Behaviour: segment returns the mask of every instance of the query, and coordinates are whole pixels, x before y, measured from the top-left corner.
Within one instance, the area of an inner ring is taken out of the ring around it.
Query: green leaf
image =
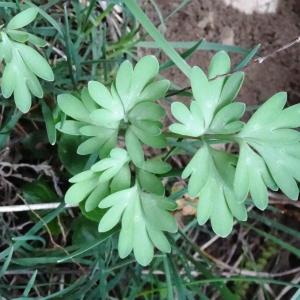
[[[242,177],[242,182],[249,180],[249,184],[259,184],[260,194],[252,195],[256,200],[256,205],[259,205],[261,209],[265,208],[266,197],[264,185],[274,189],[276,184],[288,197],[294,200],[298,199],[299,191],[296,181],[300,181],[300,133],[292,128],[300,127],[300,106],[299,104],[283,109],[287,99],[286,93],[282,92],[276,94],[263,104],[254,114],[238,135],[238,138],[241,140],[242,148],[247,150],[245,159],[260,161],[260,166],[266,165],[256,170],[253,165],[248,165],[248,171],[253,175],[248,179]],[[262,168],[267,168],[271,176],[262,175]],[[258,155],[254,155],[253,149],[251,151],[242,143],[245,143],[256,151]],[[260,176],[263,176],[263,180],[258,181]],[[237,183],[241,178],[238,173],[240,178],[236,178]],[[241,160],[240,164],[244,164]]]
[[[97,230],[97,228],[92,220],[89,220],[83,216],[81,216],[77,218],[72,223],[71,228],[73,233],[72,234],[72,244],[74,245],[78,245],[80,246],[85,245],[88,243],[94,242],[100,238],[100,234]]]
[[[103,183],[98,184],[98,186],[94,189],[86,200],[85,203],[85,209],[88,213],[96,208],[97,208],[101,200],[106,197],[109,193],[109,188],[107,182],[103,182]]]
[[[153,82],[147,85],[140,95],[138,101],[140,102],[149,101],[153,101],[158,100],[164,97],[170,86],[170,82],[167,80],[161,80],[159,81]]]
[[[82,172],[81,172],[77,174],[71,178],[70,177],[69,182],[73,183],[77,183],[79,182],[88,180],[92,178],[93,176],[94,178],[94,174],[91,170],[87,170]]]
[[[220,97],[220,102],[222,106],[228,104],[234,100],[237,96],[240,90],[243,83],[244,79],[245,76],[243,72],[235,72],[228,77],[226,78]]]
[[[141,129],[136,126],[131,126],[129,127],[133,132],[143,143],[148,145],[152,147],[158,148],[162,148],[166,146],[166,140],[163,134],[157,135],[150,135],[146,133]]]
[[[79,132],[84,135],[92,137],[81,144],[78,148],[78,153],[82,155],[90,154],[95,153],[100,153],[101,157],[106,157],[109,153],[117,144],[117,140],[118,130],[94,126],[85,126],[80,128]]]
[[[54,79],[54,75],[52,70],[48,63],[37,51],[30,47],[26,45],[21,44],[17,43],[19,44],[15,44],[16,47],[20,53],[24,61],[31,71],[37,75],[39,77],[47,81],[53,81]]]
[[[0,43],[0,62],[1,64],[4,58],[4,50],[3,43]]]
[[[109,153],[117,144],[118,130],[118,122],[112,121],[115,122],[113,128],[104,127],[102,126],[107,126],[107,122],[111,119],[108,117],[114,115],[107,110],[105,111],[110,114],[103,123],[102,119],[99,123],[98,118],[99,106],[89,94],[87,89],[85,87],[81,92],[81,98],[78,98],[70,94],[63,94],[59,95],[57,100],[59,108],[67,115],[76,120],[68,120],[57,123],[56,128],[62,132],[69,134],[90,137],[84,141],[78,146],[77,153],[81,155],[93,154],[95,153],[100,154],[101,157],[106,157]]]
[[[167,200],[161,196],[145,193],[141,193],[142,206],[144,210],[146,218],[149,223],[153,226],[153,229],[170,232],[174,233],[177,232],[177,225],[176,221],[173,216],[163,209],[164,205],[162,205],[162,202],[166,202]]]
[[[216,53],[211,60],[210,64],[208,69],[209,79],[211,79],[217,76],[223,75],[229,73],[231,64],[230,58],[226,52],[222,50]]]
[[[81,143],[78,148],[77,153],[83,155],[98,153],[104,159],[117,144],[119,131],[125,129],[125,141],[129,156],[136,166],[141,166],[144,161],[144,156],[142,144],[161,148],[167,145],[166,140],[162,132],[163,125],[160,120],[164,115],[164,110],[157,104],[152,102],[165,95],[170,83],[166,80],[154,81],[159,71],[159,65],[157,59],[153,56],[145,56],[138,62],[134,68],[130,62],[126,61],[122,63],[117,73],[116,81],[112,83],[110,90],[100,82],[92,81],[88,82],[88,89],[84,88],[81,92],[80,98],[74,96],[70,94],[62,94],[58,96],[57,102],[61,111],[71,118],[57,123],[56,128],[62,132],[74,135],[91,137]]]
[[[108,155],[113,148],[117,146],[118,138],[118,131],[116,130],[112,132],[110,137],[108,138],[100,149],[100,157],[102,158],[108,156]]]
[[[93,137],[86,140],[79,145],[77,149],[77,154],[82,155],[87,155],[96,153],[98,154],[105,143],[106,141],[106,139],[102,137],[96,137],[98,136],[94,137]]]
[[[20,75],[17,75],[15,79],[16,81],[16,85],[14,91],[14,95],[15,103],[17,107],[20,111],[24,113],[28,112],[31,106],[31,95],[29,91],[28,87],[27,87],[23,77],[21,77],[21,73]]]
[[[140,166],[143,164],[144,160],[144,154],[142,146],[135,134],[134,134],[130,128],[128,129],[127,130],[125,136],[125,142],[128,153],[128,154],[130,158],[136,166]]]
[[[64,134],[61,138],[58,143],[58,154],[59,158],[63,165],[67,170],[70,174],[74,175],[84,170],[85,166],[87,163],[89,158],[84,158],[81,156],[77,155],[76,150],[79,144],[82,143],[82,138],[80,137]]]
[[[47,133],[49,141],[51,145],[54,145],[56,141],[56,130],[53,117],[52,112],[46,103],[42,99],[41,103],[42,107],[42,111],[46,126]]]
[[[37,203],[41,203],[54,202],[58,200],[58,196],[57,195],[45,181],[41,180],[37,180],[26,184],[22,186],[22,193],[27,202],[31,204]]]
[[[7,28],[10,29],[18,29],[24,27],[30,23],[36,18],[38,11],[36,8],[32,7],[33,8],[29,8],[21,12],[12,18],[7,25]]]
[[[29,34],[27,32],[16,30],[8,30],[7,33],[9,37],[17,42],[23,43],[26,42],[29,38]]]
[[[32,288],[34,284],[37,274],[37,270],[35,270],[32,275],[23,293],[23,296],[26,297],[29,295],[30,291]]]
[[[70,187],[66,193],[65,198],[65,202],[68,204],[77,204],[86,199],[86,198],[96,186],[98,181],[98,178],[95,174],[94,176],[90,178],[87,180],[76,183]]]
[[[8,98],[12,95],[14,91],[16,86],[15,73],[16,69],[14,64],[11,63],[7,65],[4,70],[1,84],[1,88],[3,96],[3,97]]]
[[[121,258],[124,258],[130,254],[132,250],[138,263],[144,266],[148,265],[152,260],[154,253],[154,246],[165,252],[170,252],[170,246],[168,241],[164,235],[163,231],[173,232],[177,232],[177,225],[175,219],[160,204],[160,202],[166,201],[163,197],[159,197],[155,195],[140,192],[139,187],[135,186],[134,187],[111,194],[100,202],[99,208],[109,208],[99,224],[99,231],[102,232],[108,231],[121,221],[121,230],[119,236],[118,250]],[[156,212],[159,217],[159,222],[157,222]]]
[[[150,56],[145,56],[140,59],[136,65],[133,71],[132,77],[132,81],[130,91],[132,93],[135,95],[139,95],[148,83],[152,81],[157,75],[159,71],[159,64],[155,56],[149,55]],[[126,103],[122,102],[125,106],[126,108]],[[146,72],[144,71],[147,70]]]
[[[204,134],[229,134],[237,132],[242,128],[243,124],[239,119],[243,116],[245,108],[244,104],[238,103],[232,103],[235,99],[240,89],[245,75],[241,72],[237,72],[228,76],[227,74],[230,70],[230,58],[223,50],[213,56],[209,67],[208,78],[199,67],[193,67],[190,77],[191,84],[194,100],[191,104],[189,109],[182,103],[178,102],[172,103],[171,109],[172,113],[179,123],[171,124],[170,129],[173,132],[182,135],[194,137],[198,137]]]
[[[45,80],[52,81],[54,78],[53,72],[48,63],[37,51],[21,43],[29,40],[30,35],[22,31],[11,29],[7,31],[10,37],[5,32],[1,32],[2,41],[1,46],[2,56],[4,57],[5,65],[3,72],[3,77],[1,81],[1,87],[2,93],[5,98],[9,98],[13,93],[16,106],[21,112],[26,113],[28,112],[31,106],[31,94],[39,98],[43,98],[43,90],[39,81],[36,75]],[[11,38],[19,42],[12,41]]]
[[[8,268],[12,258],[14,250],[14,247],[11,245],[8,249],[8,254],[0,270],[0,278],[2,278],[5,274]]]
[[[267,187],[273,190],[277,190],[277,187],[273,180],[265,163],[263,159],[257,154],[245,143],[240,143],[240,152],[235,177],[234,186],[236,194],[241,201],[245,200],[249,191],[250,191],[251,196],[254,203],[259,209],[263,210],[267,208],[268,202],[268,196]]]
[[[122,95],[127,95],[130,91],[130,89],[132,81],[133,71],[133,67],[129,60],[125,60],[120,66],[116,76],[116,88],[119,94]]]
[[[178,123],[172,124],[169,128],[171,131],[181,135],[186,135],[194,137],[201,136],[204,132],[204,120],[199,106],[197,102],[193,101],[190,107],[190,111],[182,102],[176,102],[172,103],[171,108],[172,113],[175,118],[183,124]]]
[[[142,131],[147,135],[152,136],[157,136],[161,134],[161,130],[162,124],[159,122],[158,122],[147,120],[138,121],[136,120],[131,123],[135,126],[135,127]]]
[[[121,169],[123,166],[129,162],[129,157],[126,150],[119,148],[115,148],[111,150],[109,158],[105,158],[94,164],[90,169],[94,172],[102,172],[100,176],[99,177],[99,182],[104,182],[109,180],[115,176]]]
[[[142,169],[151,173],[158,174],[163,174],[168,172],[172,169],[170,165],[160,159],[154,158],[155,159],[150,159],[143,162]]]
[[[2,31],[1,33],[2,41],[1,45],[2,45],[3,56],[6,63],[9,63],[11,61],[12,57],[12,53],[13,45],[6,33]]]
[[[166,80],[157,81],[153,81],[158,74],[159,70],[159,64],[156,58],[150,55],[151,56],[145,56],[139,60],[134,68],[132,66],[130,62],[126,61],[122,63],[117,73],[116,80],[115,88],[117,93],[120,98],[123,107],[126,114],[132,109],[140,102],[147,101],[154,101],[164,96],[169,86],[169,82]],[[114,90],[112,87],[112,92]]]
[[[27,33],[28,37],[28,42],[30,42],[31,43],[37,47],[45,47],[47,44],[48,43],[44,40],[40,38],[39,37],[29,33]]]
[[[164,187],[161,181],[158,177],[153,174],[148,172],[141,169],[139,169],[138,172],[138,180],[140,184],[141,187],[146,191],[150,193],[161,195],[165,194],[164,193]]]
[[[89,220],[93,222],[94,228],[98,232],[97,228],[95,225],[95,223],[98,223],[101,219],[103,216],[105,212],[105,210],[97,208],[94,209],[90,211],[88,211],[85,209],[85,205],[86,201],[83,201],[79,203],[79,207],[83,216],[84,216],[87,221]]]
[[[68,180],[73,184],[68,190],[65,197],[65,203],[77,204],[85,200],[84,210],[88,213],[92,211],[98,206],[102,199],[108,195],[110,191],[115,192],[129,187],[131,182],[131,173],[128,166],[129,158],[126,151],[120,148],[114,148],[110,153],[110,157],[101,160],[90,167],[90,169],[77,174]]]
[[[86,108],[90,113],[99,108],[99,106],[97,104],[90,95],[88,89],[89,88],[84,87],[81,91],[80,96],[81,94],[81,100],[85,106]]]
[[[212,149],[209,145],[204,144],[200,150],[195,155],[186,167],[182,175],[183,179],[190,176],[188,187],[188,190],[191,195],[200,197],[197,209],[197,219],[200,225],[205,224],[209,218],[210,219],[212,227],[215,233],[225,238],[232,230],[234,217],[244,222],[247,218],[247,212],[243,204],[241,204],[235,194],[233,187],[233,182],[235,171],[234,165],[236,161],[235,157],[225,152]]]
[[[124,165],[120,170],[114,177],[111,182],[110,186],[111,190],[112,193],[125,189],[129,188],[131,183],[131,173],[130,169],[128,165]]]
[[[55,125],[55,128],[60,131],[66,134],[73,135],[80,135],[81,133],[80,129],[83,127],[84,123],[77,121],[69,120],[65,120],[62,122],[60,122]]]
[[[244,103],[236,102],[237,103],[233,103],[229,104],[222,108],[216,113],[214,118],[210,126],[210,132],[212,133],[231,134],[240,131],[242,128],[244,123],[238,120],[243,116],[246,107]]]
[[[71,117],[76,120],[78,120],[84,122],[88,122],[89,120],[89,113],[85,106],[84,105],[79,99],[74,96],[70,94],[59,94],[57,98],[57,102],[60,109],[67,115]]]
[[[129,119],[130,121],[134,120],[138,121],[143,120],[148,120],[157,121],[161,119],[165,114],[165,113],[162,107],[157,104],[150,102],[146,101],[148,102],[143,102],[136,105],[129,113]]]
[[[114,93],[112,88],[112,93],[110,93],[108,89],[101,83],[96,81],[90,81],[88,84],[88,89],[89,93],[93,100],[106,110],[111,112],[115,114],[115,119],[121,119],[124,115],[123,108],[119,96]]]
[[[96,109],[90,114],[90,118],[93,122],[95,124],[98,126],[114,129],[118,128],[119,124],[119,122],[122,118],[122,116],[114,113],[114,112],[104,109]]]

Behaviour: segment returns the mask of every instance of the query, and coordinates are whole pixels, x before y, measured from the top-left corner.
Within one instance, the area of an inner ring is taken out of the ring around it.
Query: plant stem
[[[124,2],[128,8],[131,12],[142,25],[149,35],[154,39],[157,44],[175,64],[188,78],[190,75],[191,68],[188,64],[176,51],[166,40],[163,36],[157,29],[147,16],[138,5],[135,0],[124,0]]]
[[[204,137],[207,142],[214,141],[227,142],[231,142],[238,143],[238,139],[235,134],[208,134],[204,136]]]

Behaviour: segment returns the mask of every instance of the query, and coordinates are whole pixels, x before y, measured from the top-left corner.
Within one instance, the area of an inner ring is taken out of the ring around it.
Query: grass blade
[[[11,246],[8,251],[8,254],[6,259],[0,271],[0,278],[4,276],[6,272],[11,261],[14,250],[14,248],[15,247]]]
[[[196,51],[203,41],[204,40],[199,40],[201,41],[196,42],[194,46],[185,51],[181,54],[179,55],[184,59],[185,59],[189,57]],[[174,65],[174,62],[171,60],[168,61],[160,65],[160,71],[166,70]]]
[[[269,227],[272,228],[274,228],[283,232],[290,235],[291,236],[300,239],[300,232],[296,230],[282,224],[272,219],[256,213],[252,211],[250,215],[250,217],[252,217],[257,220],[263,223]]]
[[[40,15],[44,17],[57,31],[62,37],[63,35],[63,33],[60,25],[56,22],[54,18],[53,18],[47,13],[42,9],[35,5],[31,2],[29,1],[25,1],[28,6],[32,7],[36,7],[34,8],[38,9]]]
[[[91,250],[104,242],[113,235],[116,231],[116,229],[112,229],[114,230],[108,231],[109,232],[103,234],[103,237],[96,241],[94,241],[74,252],[70,255],[65,257],[66,258],[60,259],[56,262],[58,263],[62,263],[72,259],[75,257],[80,256],[85,253]]]
[[[27,297],[28,296],[30,291],[32,288],[36,278],[37,272],[37,270],[35,270],[30,279],[23,293],[23,296]]]
[[[300,250],[297,248],[288,243],[273,235],[265,232],[250,225],[245,223],[246,224],[241,223],[242,225],[247,227],[253,230],[260,235],[270,240],[284,249],[292,253],[298,257],[300,258]]]
[[[192,1],[190,0],[182,0],[180,4],[165,18],[165,22],[166,21],[178,12],[188,4]]]
[[[261,45],[259,44],[257,45],[251,50],[249,52],[243,59],[234,69],[234,71],[236,71],[244,68],[249,64],[260,48]]]
[[[165,53],[188,78],[190,73],[191,67],[187,63],[166,40],[153,24],[150,20],[138,5],[135,0],[124,0],[124,2],[128,8],[135,17],[142,25],[148,33],[155,41],[158,47],[160,47]]]
[[[44,119],[46,127],[47,135],[48,135],[48,139],[51,145],[54,145],[56,142],[56,130],[52,113],[50,109],[44,100],[41,100],[41,104],[42,112]]]
[[[174,299],[173,290],[172,280],[171,279],[170,268],[168,260],[166,256],[164,256],[163,261],[164,268],[165,270],[167,285],[167,298],[168,300],[172,300]]]
[[[242,55],[246,55],[249,54],[249,50],[237,46],[231,45],[224,45],[219,43],[209,42],[205,40],[202,40],[202,43],[198,46],[197,50],[212,51],[218,51],[223,50],[227,52],[237,53]],[[169,41],[168,44],[177,49],[188,49],[194,46],[196,42],[197,41],[189,41],[179,42]],[[136,46],[138,47],[150,49],[159,49],[160,47],[158,44],[152,41],[139,41]]]

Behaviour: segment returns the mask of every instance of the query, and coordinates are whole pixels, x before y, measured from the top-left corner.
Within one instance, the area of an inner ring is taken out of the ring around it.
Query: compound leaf
[[[195,100],[191,104],[189,109],[183,104],[179,102],[172,103],[171,110],[173,115],[180,122],[171,125],[170,130],[177,134],[194,137],[198,137],[204,134],[211,134],[215,133],[224,134],[229,134],[237,132],[242,128],[243,123],[239,121],[243,114],[245,109],[244,105],[240,103],[231,103],[235,100],[243,81],[245,75],[241,72],[237,72],[230,75],[226,74],[230,71],[230,57],[223,51],[219,51],[212,59],[209,67],[208,78],[199,67],[193,67],[191,73],[190,78],[193,95]]]
[[[151,194],[141,192],[136,184],[131,188],[114,193],[110,195],[101,201],[99,207],[109,209],[99,223],[99,232],[105,232],[112,228],[121,220],[121,230],[119,235],[118,250],[121,258],[128,256],[132,250],[138,263],[144,266],[148,265],[152,260],[154,253],[154,246],[165,252],[170,252],[170,245],[163,232],[177,232],[177,225],[175,220],[167,211],[167,209],[159,205],[160,201],[167,201],[162,197]]]
[[[210,218],[212,227],[215,233],[225,238],[232,230],[234,217],[244,222],[247,218],[247,213],[244,204],[240,203],[234,192],[233,185],[235,170],[234,166],[236,162],[236,158],[228,153],[222,151],[218,151],[205,144],[204,144],[189,163],[181,176],[184,178],[190,177],[188,188],[189,193],[193,196],[199,196],[199,202],[197,210],[197,218],[200,225],[204,224]]]
[[[253,198],[255,184],[259,187],[260,193],[256,192],[254,203],[263,210],[266,206],[266,191],[264,185],[272,189],[276,189],[276,185],[290,198],[294,200],[298,199],[299,191],[296,181],[300,181],[300,133],[292,128],[300,127],[300,106],[299,104],[283,109],[287,99],[286,93],[282,92],[276,94],[263,104],[254,114],[238,135],[241,140],[241,151],[245,158],[244,160],[256,162],[255,164],[248,164],[245,171],[253,175],[242,179],[240,172],[236,175],[236,188],[244,197],[245,187],[239,191],[238,182],[242,180],[243,186],[247,185],[245,182],[249,181],[249,185],[254,188],[249,188]],[[245,167],[245,163],[240,158],[240,168]],[[260,168],[255,168],[258,164],[259,161]],[[256,153],[249,148],[250,147],[256,151]],[[270,175],[267,174],[266,167]],[[248,149],[244,143],[247,143]]]

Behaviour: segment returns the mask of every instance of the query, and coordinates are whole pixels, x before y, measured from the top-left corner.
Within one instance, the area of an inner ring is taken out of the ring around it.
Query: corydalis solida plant
[[[95,153],[99,154],[100,161],[95,163],[91,168],[71,178],[72,185],[68,191],[65,199],[67,203],[84,203],[84,209],[89,212],[99,207],[103,212],[103,217],[99,218],[99,232],[106,232],[120,223],[121,227],[118,248],[121,258],[126,257],[132,250],[138,262],[143,265],[149,264],[153,257],[154,246],[163,252],[171,252],[171,247],[164,232],[176,232],[177,226],[173,216],[169,212],[177,207],[165,197],[165,189],[161,180],[172,167],[159,158],[145,159],[143,144],[153,147],[165,148],[167,143],[161,120],[165,112],[155,101],[164,97],[170,83],[165,80],[155,81],[159,68],[156,58],[152,56],[146,56],[141,59],[134,68],[128,60],[122,63],[110,90],[98,82],[90,82],[80,95],[63,94],[58,97],[58,105],[69,118],[57,124],[57,128],[64,133],[86,137],[86,141],[79,146],[78,153],[83,155]],[[230,58],[224,51],[220,51],[211,60],[207,76],[198,66],[192,69],[190,76],[193,98],[189,107],[179,102],[173,103],[171,107],[172,113],[178,122],[170,126],[170,130],[179,138],[186,140],[199,139],[201,146],[183,171],[182,178],[188,179],[188,193],[199,198],[197,218],[200,225],[210,220],[214,232],[225,238],[232,230],[234,218],[241,221],[247,221],[247,210],[244,202],[249,192],[255,205],[262,210],[266,208],[268,201],[267,187],[275,191],[279,189],[292,199],[297,199],[299,191],[296,182],[300,180],[300,161],[299,132],[293,129],[300,126],[300,105],[295,105],[285,109],[286,93],[278,93],[265,102],[245,125],[241,120],[245,110],[245,104],[235,101],[244,79],[244,72],[238,72],[228,75],[231,68]],[[239,156],[212,147],[218,140],[238,143],[240,150]]]
[[[43,98],[43,90],[37,77],[47,81],[54,81],[54,75],[52,70],[48,63],[35,49],[27,45],[27,42],[37,47],[44,47],[47,43],[40,38],[30,33],[26,32],[23,28],[35,20],[37,16],[38,12],[37,8],[32,7],[25,10],[15,16],[4,26],[0,29],[0,63],[4,61],[4,68],[2,72],[1,87],[1,91],[4,98],[9,98],[13,94],[15,103],[18,109],[24,113],[28,112],[31,106],[32,95],[38,98]]]
[[[176,232],[177,225],[171,213],[177,206],[167,198],[162,178],[167,177],[172,167],[160,157],[149,158],[144,152],[143,145],[165,149],[168,143],[162,121],[165,111],[156,101],[164,98],[169,86],[169,80],[156,80],[159,74],[159,65],[154,56],[145,56],[133,67],[129,61],[122,62],[114,81],[109,89],[100,82],[92,81],[79,93],[60,95],[57,100],[59,108],[67,116],[55,125],[64,134],[73,135],[85,140],[78,147],[78,154],[99,156],[99,161],[69,180],[72,184],[65,196],[66,203],[79,204],[84,213],[98,212],[99,232],[105,232],[120,226],[118,246],[120,257],[124,258],[133,251],[138,263],[148,265],[154,256],[154,247],[165,253],[172,251],[167,234]],[[197,219],[199,224],[205,224],[209,219],[215,233],[223,237],[227,236],[232,230],[234,219],[244,221],[248,218],[244,200],[250,195],[256,207],[262,210],[268,205],[268,189],[275,191],[279,189],[291,199],[297,199],[299,192],[297,183],[300,179],[299,131],[294,130],[300,126],[300,105],[284,108],[287,98],[285,93],[278,93],[265,102],[245,125],[241,120],[245,110],[245,104],[235,101],[244,79],[244,72],[238,72],[228,75],[231,69],[230,57],[222,50],[212,58],[207,75],[198,67],[192,68],[189,78],[192,88],[193,98],[189,107],[177,101],[171,105],[172,114],[177,121],[169,127],[174,137],[181,138],[186,143],[193,139],[199,140],[201,145],[182,172],[182,179],[188,179],[188,191],[191,196],[198,197]],[[37,10],[31,7],[13,18],[1,31],[0,58],[4,65],[1,87],[3,96],[7,98],[14,94],[16,106],[23,112],[27,112],[31,105],[31,95],[42,97],[43,91],[37,77],[47,80],[53,80],[53,73],[47,62],[37,51],[25,44],[30,43],[38,47],[45,46],[44,41],[22,29],[36,18]],[[239,147],[238,155],[215,149],[212,145],[218,142],[236,143]]]

